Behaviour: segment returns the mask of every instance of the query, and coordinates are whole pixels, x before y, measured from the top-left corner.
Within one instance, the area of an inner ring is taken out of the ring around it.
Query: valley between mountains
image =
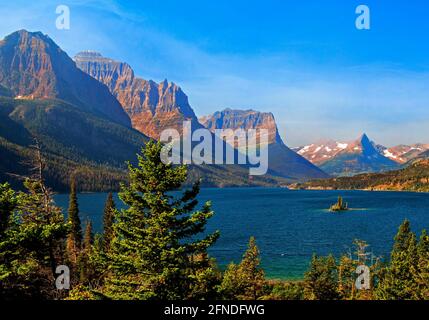
[[[47,163],[46,178],[48,185],[56,191],[67,191],[71,175],[78,177],[80,191],[97,191],[118,190],[120,182],[126,180],[126,161],[134,162],[137,154],[149,139],[159,139],[160,133],[167,128],[175,128],[182,134],[183,121],[190,121],[192,130],[206,128],[213,132],[217,129],[267,129],[269,133],[268,149],[269,153],[268,173],[263,176],[249,176],[246,165],[191,165],[189,181],[201,180],[204,187],[251,186],[309,188],[340,188],[391,189],[428,191],[429,144],[420,143],[390,147],[379,146],[365,134],[353,141],[341,141],[327,140],[296,148],[290,148],[281,137],[273,114],[249,109],[241,110],[227,108],[209,115],[197,116],[180,86],[166,80],[158,82],[137,77],[130,65],[101,55],[92,51],[82,51],[72,59],[50,37],[39,32],[21,30],[11,34],[0,41],[0,179],[19,187],[23,176],[31,174],[32,147],[36,138],[42,146]]]

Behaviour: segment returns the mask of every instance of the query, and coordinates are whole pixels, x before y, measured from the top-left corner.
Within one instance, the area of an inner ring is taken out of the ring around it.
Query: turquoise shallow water
[[[207,231],[221,230],[221,237],[210,253],[223,266],[232,261],[239,261],[245,249],[250,236],[255,236],[261,251],[262,264],[269,278],[296,279],[302,278],[313,253],[325,255],[331,253],[337,255],[348,252],[354,239],[364,239],[371,245],[370,249],[377,256],[388,256],[398,227],[405,218],[410,219],[413,230],[419,232],[424,228],[429,229],[429,194],[421,193],[392,192],[338,191],[294,191],[285,189],[247,188],[233,188],[229,189],[203,189],[199,197],[201,201],[211,200],[215,214],[208,226]],[[97,232],[102,229],[102,213],[107,194],[103,193],[79,194],[79,203],[83,222],[87,216],[91,218]],[[338,195],[342,195],[350,207],[356,210],[333,214],[325,209],[336,202]],[[55,196],[57,204],[66,209],[68,202],[68,195],[60,194]],[[116,197],[118,207],[121,201]]]

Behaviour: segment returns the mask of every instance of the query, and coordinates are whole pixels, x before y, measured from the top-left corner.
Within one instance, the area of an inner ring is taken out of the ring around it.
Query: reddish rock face
[[[242,129],[246,130],[251,129],[268,129],[268,144],[277,143],[283,143],[279,134],[274,117],[272,113],[260,112],[252,110],[236,110],[226,109],[220,112],[217,112],[212,115],[200,118],[200,123],[213,132],[216,129]]]
[[[130,120],[117,101],[105,86],[78,69],[72,59],[63,51],[47,36],[39,32],[32,33],[22,30],[9,35],[0,44],[0,86],[7,89],[11,95],[21,99],[55,98],[64,100],[80,108],[106,117],[113,121],[127,126],[131,125]]]
[[[202,124],[213,132],[217,129],[230,129],[234,130],[239,129],[268,129],[268,163],[269,173],[271,174],[296,180],[304,180],[322,178],[328,177],[328,175],[304,158],[297,154],[286,146],[283,142],[279,134],[274,117],[272,113],[260,112],[252,110],[236,110],[226,109],[212,115],[200,118],[200,123]]]
[[[179,86],[166,80],[160,83],[135,77],[134,71],[128,64],[103,57],[98,53],[89,51],[78,53],[74,59],[78,67],[85,72],[106,85],[110,91],[118,100],[131,119],[133,127],[151,138],[158,139],[161,132],[165,129],[175,129],[182,133],[183,121],[187,120],[191,121],[193,129],[202,127],[199,123],[197,118],[188,101],[188,98]]]

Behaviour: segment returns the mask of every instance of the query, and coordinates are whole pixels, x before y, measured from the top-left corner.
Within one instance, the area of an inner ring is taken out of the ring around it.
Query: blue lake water
[[[313,253],[324,255],[331,253],[338,255],[349,252],[354,239],[361,239],[368,242],[373,253],[378,256],[388,257],[393,243],[393,238],[399,226],[406,218],[410,220],[413,230],[419,233],[424,228],[429,229],[429,193],[344,191],[295,191],[278,188],[232,188],[228,189],[202,189],[199,198],[201,202],[211,200],[215,215],[208,224],[207,231],[220,230],[221,236],[215,246],[209,251],[222,267],[232,261],[239,262],[248,242],[250,236],[255,236],[261,252],[262,264],[269,278],[296,279],[302,278]],[[88,216],[93,221],[96,231],[102,231],[102,213],[107,194],[103,193],[79,194],[79,205],[83,222]],[[341,213],[331,213],[325,209],[337,201],[340,194],[353,210]],[[68,204],[68,195],[60,194],[55,196],[56,203],[65,209]],[[121,201],[116,197],[116,202],[119,208]]]

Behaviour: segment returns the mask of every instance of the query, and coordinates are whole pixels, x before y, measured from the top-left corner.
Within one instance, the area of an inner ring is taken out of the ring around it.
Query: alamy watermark
[[[267,129],[238,129],[234,130],[230,129],[217,129],[212,132],[208,129],[202,128],[192,131],[192,125],[190,121],[184,121],[182,135],[175,129],[167,129],[163,131],[160,136],[160,141],[164,143],[161,155],[161,159],[164,163],[181,164],[193,164],[197,165],[206,164],[218,164],[216,165],[230,164],[249,165],[249,175],[263,175],[267,173],[268,169],[268,155],[269,133]]]
[[[56,14],[58,15],[55,22],[57,30],[70,30],[70,8],[66,5],[60,5],[56,7]]]
[[[56,273],[58,276],[55,281],[56,288],[59,290],[69,290],[70,288],[70,270],[68,266],[64,265],[58,265],[56,269]]]
[[[355,273],[359,275],[358,276],[355,282],[355,287],[359,290],[367,290],[371,289],[371,284],[370,269],[368,266],[364,265],[359,265],[356,269]]]
[[[356,8],[355,13],[359,15],[356,19],[355,24],[356,28],[359,30],[369,30],[371,26],[370,13],[370,8],[366,5],[360,5]]]

